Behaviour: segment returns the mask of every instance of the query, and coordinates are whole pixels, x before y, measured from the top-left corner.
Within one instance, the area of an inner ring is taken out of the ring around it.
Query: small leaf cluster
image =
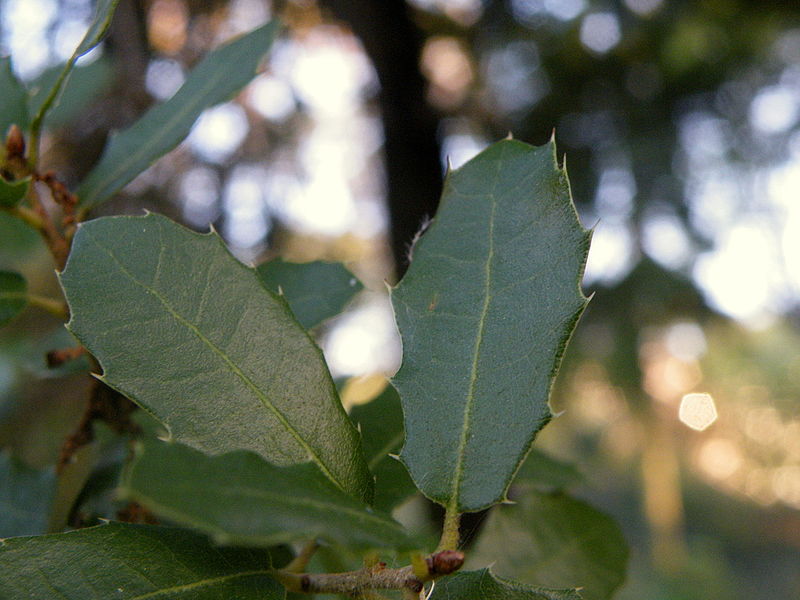
[[[578,223],[565,171],[557,165],[554,143],[537,148],[512,140],[498,142],[447,176],[439,214],[415,246],[411,268],[390,295],[403,345],[403,364],[389,386],[373,400],[346,413],[315,336],[321,324],[340,313],[363,286],[341,264],[292,264],[276,259],[252,268],[236,260],[216,233],[197,234],[157,214],[89,219],[90,212],[184,139],[201,111],[232,96],[254,76],[278,29],[273,22],[215,49],[191,72],[180,91],[110,139],[100,160],[73,193],[52,174],[39,171],[38,144],[48,116],[67,93],[76,59],[100,43],[116,6],[115,0],[98,1],[94,21],[75,53],[46,89],[27,90],[14,76],[7,59],[0,61],[0,123],[9,134],[2,160],[0,206],[41,233],[52,253],[66,301],[31,296],[20,273],[0,272],[0,322],[9,321],[31,303],[68,318],[67,328],[81,346],[61,355],[64,361],[87,352],[103,393],[139,407],[127,427],[115,432],[94,423],[101,446],[118,448],[110,485],[127,518],[65,532],[46,521],[60,473],[31,469],[4,452],[0,458],[0,598],[286,598],[288,594],[326,592],[369,599],[400,591],[406,599],[428,594],[433,599],[608,599],[623,580],[627,552],[618,527],[607,517],[564,491],[581,478],[577,471],[532,448],[534,437],[552,419],[548,399],[563,353],[587,301],[579,287],[591,235]],[[424,534],[413,533],[392,517],[394,510],[421,495],[445,508],[439,546]],[[492,509],[471,548],[464,548],[459,525],[462,513]],[[74,503],[92,507],[103,517],[103,488],[92,478]],[[44,184],[59,207],[60,221],[46,209],[33,182]],[[389,568],[375,556],[408,561],[407,567]]]

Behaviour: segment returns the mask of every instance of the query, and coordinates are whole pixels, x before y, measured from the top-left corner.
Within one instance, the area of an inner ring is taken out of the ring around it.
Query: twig
[[[301,573],[305,570],[313,555],[319,547],[319,545],[316,540],[312,540],[303,547],[298,555],[288,564],[282,569],[285,571],[295,573]]]

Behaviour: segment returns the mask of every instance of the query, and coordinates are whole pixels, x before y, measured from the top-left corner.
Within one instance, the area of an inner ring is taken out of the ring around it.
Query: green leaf
[[[31,178],[27,177],[14,181],[8,181],[0,175],[0,206],[7,208],[14,208],[26,195],[30,186]]]
[[[302,539],[324,538],[328,541],[367,548],[390,547],[410,547],[408,538],[398,523],[358,502],[336,487],[311,463],[282,467],[274,466],[255,454],[242,451],[211,457],[179,444],[154,441],[141,446],[123,482],[122,492],[126,498],[136,501],[160,516],[211,534],[219,543],[264,546],[272,546]]]
[[[285,301],[264,288],[254,270],[236,261],[217,234],[196,234],[157,214],[141,217],[102,218],[80,225],[61,281],[73,316],[67,327],[98,360],[104,371],[102,380],[139,404],[164,423],[176,440],[211,454],[243,449],[257,452],[272,462],[283,465],[312,461],[340,488],[363,500],[370,501],[372,483],[357,433],[341,405],[320,350],[293,317]]]
[[[497,577],[488,569],[460,572],[437,582],[430,600],[581,600],[582,596],[574,589],[566,589],[558,590],[529,586]]]
[[[515,486],[528,486],[541,491],[560,491],[576,485],[583,481],[583,477],[579,470],[573,465],[556,459],[535,447],[531,450],[513,481]]]
[[[52,501],[55,491],[56,477],[53,469],[35,469],[28,466],[6,452],[1,452],[0,457],[0,536],[7,537],[42,534],[46,531]]]
[[[16,272],[4,271],[0,271],[0,325],[7,323],[23,310],[27,304],[27,284],[23,276]]]
[[[608,600],[624,580],[628,553],[626,544],[617,524],[611,518],[580,501],[563,495],[545,495],[530,493],[522,497],[514,505],[498,507],[492,511],[470,557],[470,565],[481,566],[491,564],[498,574],[529,583],[554,587],[577,586],[587,600]]]
[[[77,192],[83,212],[111,197],[159,158],[177,146],[188,134],[202,111],[230,98],[254,77],[260,61],[269,48],[278,28],[273,21],[213,51],[190,73],[182,87],[167,101],[154,107],[129,128],[111,137],[100,160],[80,186]]]
[[[76,66],[65,83],[57,104],[52,105],[48,113],[46,120],[49,127],[60,127],[68,124],[83,111],[101,94],[110,87],[113,82],[113,67],[110,60],[104,56],[85,66]],[[60,66],[47,70],[30,85],[31,95],[28,102],[30,114],[36,114],[46,100],[49,92],[55,84],[64,67]]]
[[[284,600],[286,591],[270,577],[270,555],[264,550],[222,548],[211,545],[205,537],[185,530],[153,526],[110,523],[95,527],[59,534],[8,539],[0,543],[0,597],[34,600],[50,600],[57,598],[68,600],[137,600],[163,598],[183,598],[195,600],[219,600],[233,598],[240,600]]]
[[[391,296],[403,346],[403,363],[393,382],[402,397],[407,438],[401,456],[421,492],[453,513],[479,510],[503,500],[512,477],[531,446],[535,434],[552,418],[547,399],[566,344],[587,302],[579,287],[591,235],[581,227],[571,200],[566,173],[556,165],[554,143],[538,148],[507,139],[492,146],[447,177],[438,216],[416,246],[410,268]]]
[[[42,97],[44,98],[38,105],[31,123],[31,134],[37,137],[48,111],[54,106],[57,105],[64,87],[78,59],[99,45],[108,30],[119,0],[97,0],[93,19],[85,35],[73,54],[64,66],[60,74]]]
[[[2,139],[1,147],[5,145],[5,140],[9,127],[13,124],[18,125],[24,132],[28,125],[27,93],[23,85],[16,77],[13,71],[10,57],[0,57],[0,135]]]
[[[345,306],[364,286],[341,263],[329,263],[318,261],[307,263],[290,263],[277,258],[257,266],[257,271],[266,287],[276,293],[282,292],[296,318],[305,328],[310,329],[339,314]]]
[[[365,404],[354,407],[351,412],[351,418],[358,425],[362,435],[362,443],[368,464],[376,479],[374,507],[388,512],[415,493],[416,488],[405,467],[393,455],[399,451],[404,437],[402,408],[396,391],[388,385],[385,390],[375,399]]]

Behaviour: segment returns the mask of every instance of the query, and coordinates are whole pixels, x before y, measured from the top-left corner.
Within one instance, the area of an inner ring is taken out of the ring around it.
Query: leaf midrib
[[[100,243],[86,230],[86,236],[116,264],[122,273],[137,285],[150,293],[161,302],[164,307],[179,323],[183,325],[193,333],[225,362],[234,374],[252,391],[265,407],[271,411],[286,430],[306,451],[311,459],[316,463],[325,475],[343,491],[347,488],[337,480],[319,455],[302,437],[277,407],[270,400],[267,396],[226,354],[223,350],[219,348],[201,332],[199,328],[177,312],[157,290],[138,280],[119,260],[111,251]]]

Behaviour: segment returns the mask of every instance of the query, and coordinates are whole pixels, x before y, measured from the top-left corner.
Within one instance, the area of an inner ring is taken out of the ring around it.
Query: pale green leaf
[[[22,83],[18,80],[13,71],[10,58],[6,57],[0,57],[0,138],[4,147],[5,138],[11,125],[15,124],[19,126],[21,130],[26,131],[28,124],[27,93]]]
[[[257,272],[268,289],[276,293],[281,292],[285,297],[296,318],[305,328],[310,329],[339,314],[354,295],[363,289],[363,285],[341,264],[318,261],[307,263],[293,263],[277,258],[261,264],[257,268]]]
[[[78,189],[79,201],[83,212],[108,199],[159,158],[177,146],[188,134],[203,110],[229,99],[255,76],[259,63],[269,48],[277,31],[277,24],[273,22],[257,29],[211,52],[192,71],[176,94],[167,101],[154,107],[129,128],[111,137],[98,164],[94,167]]]
[[[52,535],[6,539],[0,545],[0,597],[10,599],[47,600],[142,600],[146,599],[227,600],[284,600],[286,591],[269,576],[271,563],[269,553],[263,550],[224,548],[213,546],[205,537],[182,529],[130,524],[110,523],[105,525]]]
[[[254,453],[240,451],[211,458],[186,446],[156,440],[139,446],[136,458],[124,477],[122,492],[125,498],[136,501],[160,516],[210,534],[221,543],[243,545],[272,546],[302,539],[320,538],[347,545],[367,548],[390,547],[409,547],[409,540],[401,526],[390,518],[360,503],[337,488],[311,463],[281,467],[270,464]]]
[[[48,112],[51,108],[59,103],[61,94],[74,67],[77,60],[100,44],[108,30],[119,0],[97,0],[93,18],[87,31],[80,43],[57,77],[47,91],[42,93],[42,101],[38,103],[31,124],[32,134],[37,135]]]
[[[0,325],[7,323],[23,310],[27,304],[27,283],[23,276],[18,273],[9,271],[0,271]]]
[[[341,489],[369,502],[372,483],[357,433],[343,409],[319,348],[292,316],[286,302],[264,288],[254,270],[236,261],[216,234],[201,235],[188,230],[159,215],[105,218],[81,224],[75,237],[68,263],[60,279],[72,313],[69,329],[103,366],[103,381],[128,396],[164,423],[176,440],[212,454],[242,449],[257,452],[272,462],[284,465],[312,461]]]
[[[441,580],[436,583],[431,600],[581,600],[582,596],[576,589],[549,589],[522,584],[497,577],[488,569],[461,572]]]
[[[402,408],[396,390],[388,385],[385,390],[375,399],[365,404],[354,407],[351,412],[351,418],[358,425],[362,435],[362,443],[368,464],[376,479],[374,507],[388,512],[415,493],[416,488],[405,467],[394,455],[399,451],[404,438]]]
[[[54,469],[35,469],[26,465],[7,452],[1,452],[0,457],[0,537],[20,536],[40,534],[46,532],[50,510],[55,491],[56,479]]]
[[[517,500],[516,504],[494,508],[469,556],[470,566],[491,566],[498,574],[528,583],[553,587],[579,587],[586,600],[608,600],[624,580],[628,553],[627,546],[618,526],[611,518],[581,501],[562,495],[547,495],[528,493]]]
[[[12,208],[22,201],[26,195],[30,186],[31,178],[29,177],[14,181],[8,181],[0,175],[0,207]]]
[[[407,439],[400,455],[423,494],[454,512],[476,511],[503,500],[512,477],[531,446],[535,435],[551,418],[548,402],[552,382],[569,338],[587,302],[579,287],[591,235],[581,227],[572,203],[565,171],[557,167],[554,144],[536,148],[516,141],[508,140],[496,143],[447,177],[437,218],[413,250],[413,260],[404,278],[391,295],[403,346],[403,363],[393,382],[402,397]]]

